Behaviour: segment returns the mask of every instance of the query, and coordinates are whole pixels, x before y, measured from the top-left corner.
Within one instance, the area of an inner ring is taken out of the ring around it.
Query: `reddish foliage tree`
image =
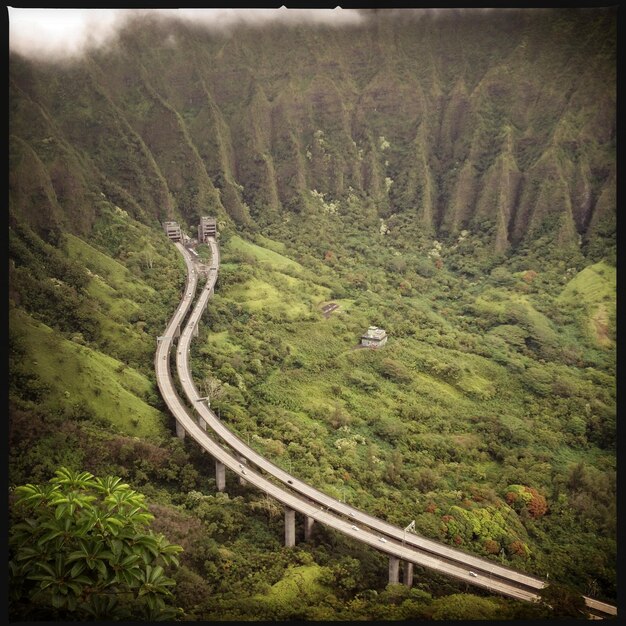
[[[529,284],[535,279],[538,274],[533,270],[529,270],[524,273],[523,277],[522,277],[525,282]]]
[[[526,554],[525,548],[523,543],[518,540],[514,540],[509,546],[509,550],[511,554],[515,554],[521,556],[525,556]]]
[[[528,487],[527,486],[526,490],[532,494],[532,498],[526,505],[528,510],[530,514],[533,518],[537,518],[542,516],[546,513],[548,508],[546,500],[544,496],[538,493],[536,489]]]
[[[506,502],[510,505],[517,501],[518,497],[519,497],[517,493],[511,491],[506,493],[505,498]]]
[[[500,550],[500,545],[497,541],[490,539],[485,542],[484,547],[486,551],[490,554],[498,554]]]

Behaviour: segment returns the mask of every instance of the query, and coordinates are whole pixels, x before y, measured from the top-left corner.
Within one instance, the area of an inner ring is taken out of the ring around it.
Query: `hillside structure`
[[[200,223],[198,226],[198,243],[206,243],[209,237],[216,237],[217,229],[217,225],[216,218],[212,217],[205,216],[200,218]]]
[[[368,347],[374,348],[378,348],[383,346],[387,341],[387,335],[385,330],[381,328],[374,326],[370,326],[364,335],[361,336],[361,345]]]
[[[165,221],[163,225],[166,235],[173,241],[182,241],[182,234],[181,229],[177,222],[171,221]]]

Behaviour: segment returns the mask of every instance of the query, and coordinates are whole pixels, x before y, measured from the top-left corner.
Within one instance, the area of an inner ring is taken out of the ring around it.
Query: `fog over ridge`
[[[9,50],[30,58],[65,59],[81,56],[86,50],[102,47],[114,42],[118,33],[130,20],[142,17],[153,17],[165,19],[174,19],[203,26],[210,30],[225,30],[242,25],[261,26],[270,22],[321,24],[335,26],[346,26],[359,24],[366,19],[364,13],[358,10],[330,9],[288,9],[284,7],[277,9],[209,9],[203,8],[175,9],[40,9],[7,7],[9,15]]]

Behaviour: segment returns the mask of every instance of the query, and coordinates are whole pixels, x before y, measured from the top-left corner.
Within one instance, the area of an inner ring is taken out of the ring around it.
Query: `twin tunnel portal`
[[[544,580],[415,534],[410,527],[400,528],[335,499],[293,476],[258,453],[224,425],[195,387],[189,361],[190,343],[198,334],[199,323],[216,284],[220,262],[215,218],[202,217],[198,229],[198,242],[209,244],[211,252],[210,265],[203,264],[193,248],[193,241],[186,236],[175,222],[165,222],[164,230],[183,257],[187,271],[184,294],[163,335],[157,338],[155,365],[158,388],[176,421],[176,433],[179,438],[190,436],[215,459],[215,478],[218,492],[226,489],[226,468],[238,476],[242,484],[248,482],[285,506],[285,545],[292,548],[296,543],[296,511],[304,517],[304,540],[308,541],[316,521],[341,532],[389,555],[389,583],[399,583],[402,568],[402,582],[410,587],[413,582],[413,566],[419,565],[492,592],[525,601],[536,602],[540,600],[539,591],[547,585]],[[588,597],[584,597],[589,617],[616,617],[617,607]],[[176,357],[176,375],[186,401],[182,400],[176,388],[170,363],[173,349]],[[193,308],[200,276],[207,277]]]

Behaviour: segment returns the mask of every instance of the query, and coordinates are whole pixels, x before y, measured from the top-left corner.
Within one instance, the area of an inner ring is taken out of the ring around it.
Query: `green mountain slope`
[[[611,9],[592,10],[527,10],[400,19],[383,13],[351,28],[285,26],[243,27],[235,33],[203,30],[175,22],[142,20],[127,27],[115,49],[94,52],[81,61],[62,65],[38,64],[13,56],[10,65],[11,133],[16,204],[32,218],[35,200],[44,193],[53,216],[75,231],[88,229],[94,211],[77,210],[87,191],[101,190],[133,215],[147,221],[173,217],[192,224],[201,213],[212,212],[242,225],[305,210],[312,189],[324,194],[345,214],[343,204],[351,192],[373,203],[379,216],[401,213],[439,235],[454,234],[484,218],[493,223],[492,241],[499,253],[550,230],[561,242],[584,243],[613,233],[615,170],[615,18]]]
[[[548,609],[466,595],[467,587],[420,570],[413,590],[388,587],[386,557],[316,524],[312,543],[282,548],[282,511],[275,502],[228,476],[228,494],[215,493],[214,463],[190,438],[177,440],[153,376],[155,342],[180,298],[185,266],[160,225],[173,218],[192,236],[200,215],[217,215],[222,264],[219,279],[191,353],[197,388],[210,382],[219,389],[212,403],[224,421],[259,451],[317,487],[403,527],[412,519],[422,534],[570,586],[578,592],[614,601],[616,594],[616,392],[615,147],[615,9],[416,12],[363,11],[364,22],[342,28],[293,22],[219,30],[149,17],[128,21],[115,45],[64,63],[30,60],[11,53],[9,72],[9,316],[10,482],[46,481],[57,465],[121,476],[152,500],[160,530],[185,547],[175,598],[190,619],[428,619],[451,616],[531,618]],[[386,328],[390,342],[380,351],[359,349],[359,337],[371,323]]]

